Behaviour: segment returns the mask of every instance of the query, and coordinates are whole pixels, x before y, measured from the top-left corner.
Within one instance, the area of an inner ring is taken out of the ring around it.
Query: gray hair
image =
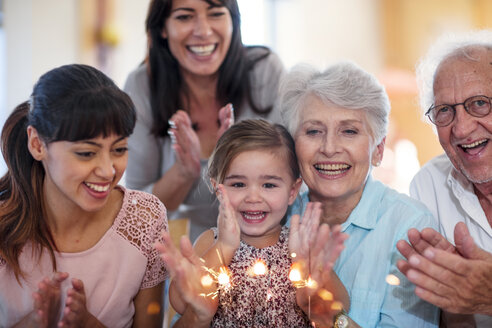
[[[416,73],[419,90],[419,100],[423,115],[434,102],[434,93],[433,86],[436,73],[440,65],[447,59],[454,56],[461,58],[465,58],[471,61],[478,61],[481,59],[474,56],[474,52],[479,48],[492,50],[492,30],[478,30],[460,34],[444,34],[438,38],[436,42],[431,46],[426,55],[419,60],[416,67]]]
[[[313,94],[326,104],[338,106],[344,108],[365,111],[373,139],[378,145],[387,133],[390,105],[388,97],[382,84],[378,82],[376,78],[352,62],[340,62],[320,71],[306,64],[297,65],[285,76],[280,85],[279,106],[284,123],[291,134],[295,135],[300,123],[300,113],[307,98]]]

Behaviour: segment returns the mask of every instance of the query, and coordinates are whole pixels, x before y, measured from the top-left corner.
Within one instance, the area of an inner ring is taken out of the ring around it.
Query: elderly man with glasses
[[[419,64],[417,73],[420,86],[420,95],[425,114],[434,125],[440,142],[445,152],[424,165],[414,178],[410,187],[410,194],[426,204],[438,221],[440,230],[425,229],[421,231],[413,229],[408,232],[410,243],[399,241],[398,248],[407,259],[398,263],[399,269],[417,286],[415,292],[421,298],[442,308],[442,323],[449,327],[492,327],[492,119],[491,108],[492,86],[492,31],[478,31],[459,37],[443,37],[432,47],[429,53]]]

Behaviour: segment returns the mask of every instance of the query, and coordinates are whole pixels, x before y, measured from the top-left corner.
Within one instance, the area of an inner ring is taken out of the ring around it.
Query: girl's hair
[[[153,122],[152,133],[157,136],[167,136],[168,121],[177,110],[186,106],[182,101],[181,97],[185,92],[185,86],[181,76],[179,63],[170,52],[167,39],[162,37],[162,32],[166,21],[170,16],[172,4],[172,0],[152,0],[149,7],[146,22],[146,28],[149,45],[147,60],[150,90],[150,100],[153,116]],[[254,103],[251,92],[251,83],[248,73],[257,62],[269,56],[270,52],[268,48],[262,47],[265,51],[251,59],[245,55],[249,49],[243,45],[241,36],[239,7],[236,0],[203,0],[213,7],[225,7],[229,10],[232,20],[233,29],[231,43],[226,56],[218,71],[217,99],[222,103],[232,103],[237,114],[241,114],[241,106],[246,99],[257,114],[265,114],[271,111],[272,107],[260,108]]]
[[[390,108],[390,102],[383,85],[373,76],[352,62],[340,62],[320,71],[308,64],[295,66],[283,80],[280,87],[278,104],[284,122],[293,136],[300,125],[300,114],[305,105],[306,100],[311,96],[315,96],[328,105],[333,105],[349,109],[360,110],[366,113],[373,140],[378,145],[387,133]]]
[[[114,134],[126,137],[132,134],[136,119],[134,106],[129,96],[118,88],[111,79],[93,67],[75,64],[58,67],[42,75],[34,87],[30,100],[17,106],[5,122],[1,136],[1,149],[9,171],[0,179],[0,261],[3,257],[18,279],[22,274],[18,259],[23,247],[28,241],[32,242],[36,250],[40,253],[45,246],[49,251],[53,265],[53,269],[56,270],[56,263],[54,253],[57,249],[45,219],[43,196],[43,183],[45,172],[41,162],[35,160],[28,149],[27,127],[31,126],[36,129],[41,139],[46,145],[58,141],[76,141]]]
[[[215,180],[219,183],[223,182],[231,163],[236,156],[246,151],[261,150],[266,150],[280,153],[287,162],[291,170],[291,176],[295,181],[300,175],[300,171],[296,156],[294,140],[285,127],[278,124],[273,124],[261,119],[250,119],[241,121],[231,126],[219,139],[209,160],[208,173],[209,177]]]

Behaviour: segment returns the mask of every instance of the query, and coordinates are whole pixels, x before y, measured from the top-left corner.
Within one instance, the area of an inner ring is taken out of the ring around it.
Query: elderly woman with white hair
[[[333,268],[350,295],[350,309],[345,309],[335,316],[335,327],[438,327],[439,309],[414,295],[414,287],[396,267],[396,261],[402,258],[395,247],[398,240],[406,238],[407,231],[411,228],[435,227],[435,220],[423,204],[391,189],[371,177],[371,168],[380,164],[383,156],[390,106],[387,95],[382,85],[371,75],[352,63],[344,62],[332,66],[321,72],[308,66],[296,66],[285,78],[281,86],[279,104],[284,121],[295,140],[297,154],[303,180],[308,188],[291,207],[289,215],[303,212],[309,200],[323,203],[322,221],[330,225],[341,224],[343,231],[349,235],[345,248]]]

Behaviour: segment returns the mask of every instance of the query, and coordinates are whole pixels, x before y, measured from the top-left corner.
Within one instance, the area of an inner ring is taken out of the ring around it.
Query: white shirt
[[[483,249],[492,253],[492,228],[488,221],[484,211],[479,202],[478,197],[474,194],[473,184],[467,180],[465,176],[456,170],[446,155],[443,154],[434,158],[424,165],[411,182],[410,187],[410,195],[415,198],[423,202],[429,209],[437,220],[441,234],[454,244],[454,231],[455,225],[459,222],[464,222],[467,226],[476,244]],[[477,327],[492,327],[492,316],[474,315],[477,322]]]

